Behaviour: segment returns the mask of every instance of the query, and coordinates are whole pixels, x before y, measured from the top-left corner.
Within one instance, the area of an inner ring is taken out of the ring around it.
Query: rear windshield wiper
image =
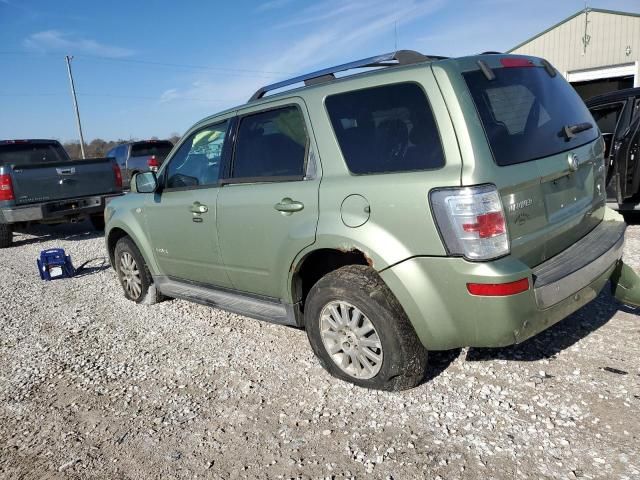
[[[585,123],[580,123],[572,125],[565,125],[563,128],[563,132],[566,138],[570,139],[574,137],[579,133],[593,128],[593,124],[589,122],[583,122]]]

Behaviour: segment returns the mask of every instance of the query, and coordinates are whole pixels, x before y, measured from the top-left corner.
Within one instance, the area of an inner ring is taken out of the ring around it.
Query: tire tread
[[[130,237],[126,236],[118,240],[114,249],[115,267],[116,272],[119,278],[118,263],[119,253],[124,250],[128,250],[134,258],[141,272],[142,286],[143,293],[137,300],[132,300],[139,304],[150,305],[160,302],[163,298],[153,282],[153,278],[143,257],[135,243]]]
[[[13,239],[13,234],[12,229],[10,224],[0,223],[0,248],[8,248],[12,245]]]
[[[304,318],[308,328],[309,338],[313,348],[325,369],[335,376],[369,388],[398,391],[408,389],[417,386],[425,377],[427,366],[427,354],[426,350],[419,340],[400,303],[377,273],[372,268],[362,265],[350,265],[338,269],[331,272],[317,282],[312,288],[307,299],[307,306],[311,299],[325,288],[343,289],[348,296],[349,291],[359,290],[368,294],[374,305],[386,310],[389,315],[393,320],[393,328],[397,336],[399,352],[385,352],[385,358],[394,358],[402,362],[390,370],[399,372],[386,378],[376,378],[369,380],[358,380],[347,376],[329,359],[325,358],[317,349],[322,348],[314,338],[314,334],[310,330],[315,325],[312,318]],[[306,307],[304,312],[310,312]],[[381,314],[380,319],[385,318]]]

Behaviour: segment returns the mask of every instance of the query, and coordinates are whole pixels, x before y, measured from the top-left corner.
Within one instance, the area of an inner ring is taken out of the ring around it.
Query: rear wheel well
[[[312,252],[305,257],[298,266],[293,277],[292,291],[294,300],[301,302],[301,311],[304,312],[304,307],[308,293],[315,284],[323,277],[329,273],[342,267],[349,265],[360,265],[371,266],[371,261],[362,251],[355,249],[344,251],[333,249],[321,249]]]
[[[110,231],[107,242],[107,247],[111,265],[114,266],[115,256],[115,247],[118,241],[122,238],[129,236],[125,231],[119,228],[115,228]]]

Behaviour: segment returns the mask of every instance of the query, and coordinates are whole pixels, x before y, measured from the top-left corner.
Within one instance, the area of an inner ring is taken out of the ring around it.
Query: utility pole
[[[82,158],[85,159],[84,141],[83,136],[80,117],[75,88],[71,68],[71,61],[73,58],[73,56],[65,56],[68,72],[72,95],[74,107],[76,115],[77,123],[80,139],[80,145]]]

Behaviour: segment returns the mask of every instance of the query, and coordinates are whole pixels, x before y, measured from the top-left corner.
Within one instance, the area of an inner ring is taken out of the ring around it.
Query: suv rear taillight
[[[121,170],[117,163],[114,162],[112,165],[113,165],[113,170],[115,178],[116,185],[119,189],[123,187],[123,183]]]
[[[6,201],[15,200],[12,182],[11,178],[9,174],[0,174],[0,201]]]
[[[148,159],[147,164],[151,172],[157,172],[158,168],[160,165],[155,155],[153,155]]]
[[[498,191],[493,184],[473,187],[436,189],[430,192],[430,201],[439,230],[446,249],[450,255],[461,255],[470,260],[488,260],[503,256],[510,252],[509,241],[504,212]]]

